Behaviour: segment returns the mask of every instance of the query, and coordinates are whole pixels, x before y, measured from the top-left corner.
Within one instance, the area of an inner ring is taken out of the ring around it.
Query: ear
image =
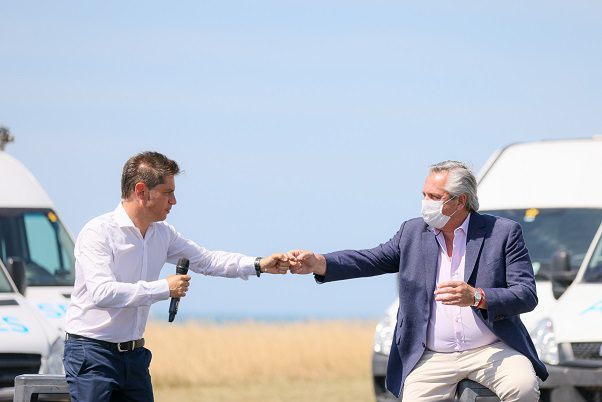
[[[144,182],[139,182],[137,183],[136,183],[134,188],[134,192],[136,199],[141,200],[146,200],[148,196],[148,189]]]
[[[464,209],[468,209],[467,206],[467,202],[468,200],[467,195],[463,193],[458,197],[458,201],[464,206]]]

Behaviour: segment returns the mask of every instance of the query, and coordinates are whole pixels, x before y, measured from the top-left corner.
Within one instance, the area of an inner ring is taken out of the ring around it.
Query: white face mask
[[[442,211],[444,205],[456,197],[453,197],[444,202],[442,201],[429,200],[423,199],[422,202],[422,209],[421,207],[422,216],[426,224],[432,227],[439,229],[443,228],[449,220],[457,211],[454,211],[451,216],[444,215]]]

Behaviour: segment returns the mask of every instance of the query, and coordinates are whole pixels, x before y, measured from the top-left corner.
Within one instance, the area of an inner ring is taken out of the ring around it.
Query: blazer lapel
[[[465,258],[465,267],[464,280],[467,284],[475,268],[477,259],[481,251],[485,234],[486,225],[480,214],[473,212],[470,218],[467,239]]]
[[[433,298],[436,284],[437,270],[437,265],[439,254],[438,244],[433,231],[428,227],[422,234],[422,238],[421,247],[423,255],[425,281],[427,293],[426,296],[429,309]]]

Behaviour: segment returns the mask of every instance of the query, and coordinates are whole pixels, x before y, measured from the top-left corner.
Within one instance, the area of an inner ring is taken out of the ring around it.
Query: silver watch
[[[475,289],[474,296],[474,301],[472,305],[474,307],[478,306],[482,299],[482,295],[479,289]]]

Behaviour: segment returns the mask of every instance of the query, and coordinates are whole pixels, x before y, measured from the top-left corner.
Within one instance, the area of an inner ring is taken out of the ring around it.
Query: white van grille
[[[590,343],[571,343],[573,354],[575,359],[594,360],[602,361],[602,342],[592,342]]]

